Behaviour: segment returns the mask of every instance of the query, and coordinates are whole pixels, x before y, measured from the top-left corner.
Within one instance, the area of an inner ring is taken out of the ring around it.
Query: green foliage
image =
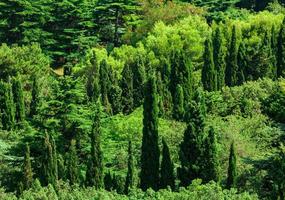
[[[175,92],[175,96],[173,100],[173,115],[174,119],[179,120],[183,120],[184,118],[185,111],[184,107],[185,109],[184,95],[183,88],[178,84],[176,89]]]
[[[29,116],[32,117],[37,114],[38,114],[38,109],[41,103],[40,90],[38,77],[34,77],[33,79],[32,88],[32,94],[31,94],[32,96],[30,106],[30,111]]]
[[[134,163],[132,142],[130,141],[129,140],[128,153],[128,169],[126,177],[124,193],[127,194],[128,194],[130,189],[134,187],[134,172],[135,168]]]
[[[28,189],[32,186],[33,180],[33,175],[31,163],[30,152],[30,148],[28,144],[26,144],[25,156],[24,159],[23,176],[23,181],[24,189]]]
[[[229,159],[228,175],[227,182],[227,188],[232,188],[237,186],[237,157],[235,147],[234,141],[231,145]]]
[[[133,90],[133,77],[131,69],[129,64],[127,63],[125,66],[123,71],[122,74],[121,86],[122,90],[122,97],[123,113],[128,114],[130,114],[133,110],[134,103]]]
[[[23,92],[23,88],[21,80],[19,76],[18,76],[14,78],[13,77],[12,81],[13,99],[15,103],[15,120],[19,128],[21,125],[25,120],[26,113],[25,112],[24,97]]]
[[[285,21],[284,19],[279,33],[278,40],[278,45],[277,62],[278,65],[277,72],[278,77],[283,76],[283,73],[284,69],[283,69],[285,61],[284,58],[285,50],[284,46],[285,34]]]
[[[68,154],[66,159],[67,167],[67,178],[69,181],[71,185],[77,184],[79,181],[79,171],[78,167],[79,163],[78,162],[78,158],[76,150],[76,142],[75,140],[71,140],[71,144],[70,145]]]

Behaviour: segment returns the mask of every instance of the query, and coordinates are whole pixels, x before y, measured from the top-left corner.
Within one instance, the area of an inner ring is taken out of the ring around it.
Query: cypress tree
[[[124,192],[125,190],[125,194],[128,194],[129,193],[129,189],[133,187],[134,185],[134,162],[132,148],[132,143],[133,142],[129,141],[128,150],[128,169],[126,178],[125,187]]]
[[[184,105],[184,96],[183,89],[179,83],[177,86],[175,98],[173,100],[173,115],[174,119],[182,121],[184,120],[184,112],[185,114]]]
[[[112,114],[112,109],[110,104],[109,101],[108,97],[109,91],[111,87],[110,79],[108,72],[109,72],[109,68],[107,63],[105,59],[103,59],[100,64],[99,74],[100,74],[100,81],[101,96],[101,100],[107,114]]]
[[[243,84],[246,80],[246,73],[247,65],[246,48],[244,42],[242,42],[239,47],[238,54],[238,64],[237,81],[237,85],[239,85]]]
[[[227,86],[235,86],[237,83],[237,79],[238,63],[237,59],[238,49],[238,31],[236,25],[234,25],[232,29],[232,33],[231,37],[230,46],[228,54],[226,69],[225,81]]]
[[[273,77],[276,78],[277,78],[277,52],[278,54],[277,50],[278,40],[277,42],[278,37],[276,35],[276,28],[274,24],[271,29],[271,41],[272,57],[273,73]]]
[[[165,140],[163,138],[162,143],[163,143],[162,158],[160,174],[160,188],[164,189],[170,186],[173,191],[175,188],[175,184],[174,167],[173,163],[171,160],[169,149],[167,144]]]
[[[37,114],[37,110],[40,103],[40,90],[38,82],[38,78],[36,76],[33,78],[32,93],[32,97],[30,105],[30,117],[32,117]]]
[[[130,114],[133,110],[134,104],[133,85],[133,76],[130,65],[129,63],[126,63],[122,73],[121,87],[122,89],[122,101],[123,113],[126,114]]]
[[[229,162],[228,172],[227,183],[227,188],[229,189],[235,187],[236,187],[237,179],[237,165],[236,167],[237,161],[237,157],[235,149],[235,146],[233,142],[231,145],[230,151]]]
[[[78,163],[78,159],[76,149],[76,140],[72,139],[70,145],[67,158],[67,178],[69,181],[71,185],[73,185],[79,182],[79,174]]]
[[[260,64],[259,72],[256,78],[260,78],[267,77],[274,78],[274,73],[273,58],[273,54],[271,40],[271,30],[267,30],[265,33],[262,44],[261,49],[261,59],[259,63],[260,63],[259,66]]]
[[[8,131],[13,129],[15,125],[15,109],[13,99],[12,87],[9,80],[9,82],[7,83],[1,82],[1,89],[2,95],[1,102],[2,120],[2,125],[4,130],[8,130]]]
[[[143,116],[144,116],[143,121],[143,134],[141,152],[141,169],[140,180],[141,178],[140,186],[143,191],[145,191],[149,188],[156,190],[158,189],[159,179],[159,157],[160,155],[158,143],[158,112],[157,97],[156,95],[157,91],[156,86],[156,82],[154,77],[150,77],[146,84],[145,91],[144,109]]]
[[[98,102],[95,115],[93,119],[92,131],[90,135],[91,143],[91,153],[86,173],[86,185],[88,186],[92,186],[98,189],[103,187],[103,165],[102,160],[103,162],[103,157],[101,149],[101,140],[100,119],[100,105]]]
[[[135,65],[136,66],[132,67],[133,79],[133,92],[135,95],[133,96],[134,100],[134,107],[138,107],[142,105],[144,97],[144,91],[145,73],[145,67],[143,61],[139,56],[135,61]]]
[[[99,97],[100,93],[99,73],[99,69],[97,61],[97,57],[95,53],[93,51],[92,53],[92,57],[90,60],[91,65],[91,69],[88,71],[86,85],[86,89],[87,95],[89,99],[89,101],[94,102],[96,102]]]
[[[213,49],[211,39],[207,38],[205,42],[204,60],[204,64],[202,70],[202,82],[205,90],[209,91],[213,91],[217,90],[217,74],[215,68],[213,57]]]
[[[203,181],[208,182],[212,180],[216,182],[219,182],[220,179],[219,174],[219,164],[217,152],[217,147],[216,134],[212,126],[209,131],[208,137],[205,140],[204,150],[204,154],[203,158],[205,161],[205,163],[203,171]]]
[[[16,122],[20,124],[21,123],[25,121],[25,110],[24,99],[22,83],[19,76],[18,76],[14,78],[13,77],[12,82],[13,94],[15,105],[16,110],[15,115]]]
[[[31,163],[30,154],[30,148],[28,144],[26,144],[26,149],[24,159],[23,178],[23,183],[24,189],[28,189],[32,186],[33,180],[33,175]]]
[[[105,174],[104,178],[104,182],[105,190],[110,191],[112,190],[113,186],[113,182],[112,177],[110,171],[107,171],[109,172]]]
[[[285,61],[285,17],[281,26],[281,27],[278,38],[277,55],[277,76],[279,77],[284,75]]]
[[[45,183],[46,185],[50,184],[54,186],[56,186],[58,178],[58,173],[57,158],[56,147],[55,142],[51,135],[50,136],[47,132],[46,134],[44,143],[45,151],[44,164],[43,169],[44,167],[44,173]]]

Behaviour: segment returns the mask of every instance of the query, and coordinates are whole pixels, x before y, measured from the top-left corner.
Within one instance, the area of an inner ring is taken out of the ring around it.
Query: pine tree
[[[26,144],[26,149],[24,159],[23,178],[23,183],[24,189],[28,190],[32,185],[33,181],[33,175],[31,163],[30,154],[30,148],[28,144]]]
[[[238,54],[238,64],[237,81],[237,85],[241,85],[242,84],[246,81],[246,77],[247,73],[246,74],[247,64],[246,49],[245,44],[246,43],[242,42],[239,47]]]
[[[225,77],[226,59],[225,61],[226,55],[226,49],[224,44],[224,40],[221,25],[220,25],[215,29],[213,37],[213,56],[215,67],[217,74],[217,89],[220,90],[225,84]]]
[[[12,79],[13,96],[15,104],[16,111],[15,114],[15,119],[18,124],[20,124],[24,122],[25,120],[25,110],[24,99],[22,83],[19,76],[16,77]]]
[[[277,76],[279,77],[284,75],[285,61],[285,17],[282,23],[278,38],[277,55]]]
[[[184,105],[184,97],[183,88],[178,84],[177,86],[175,98],[173,100],[173,115],[174,119],[181,121],[185,120],[184,119],[184,112],[185,114]]]
[[[113,186],[113,182],[112,177],[110,171],[107,171],[109,172],[105,174],[104,178],[104,182],[105,190],[110,191],[112,190]]]
[[[208,182],[212,180],[216,182],[219,182],[220,179],[219,174],[219,164],[217,152],[217,147],[216,134],[213,128],[214,127],[210,127],[209,133],[207,138],[205,139],[204,144],[205,142],[204,149],[204,154],[203,158],[205,161],[203,172],[203,181]]]
[[[133,110],[134,105],[133,82],[133,75],[129,64],[127,63],[126,63],[122,73],[121,87],[122,89],[122,99],[123,113],[126,114],[130,114]]]
[[[58,185],[57,184],[58,176],[57,155],[55,142],[51,135],[50,136],[47,132],[46,134],[44,143],[45,151],[44,164],[43,166],[45,182],[46,185],[50,184],[54,186]]]
[[[145,191],[149,188],[156,190],[158,189],[159,179],[159,157],[160,155],[158,143],[158,113],[157,96],[156,82],[154,77],[150,77],[146,84],[145,91],[144,109],[143,116],[144,116],[143,121],[143,135],[141,153],[141,163],[140,186],[143,191]]]
[[[204,60],[204,64],[202,70],[202,82],[205,90],[209,91],[213,91],[217,90],[217,74],[215,68],[213,56],[213,48],[211,39],[207,38],[205,42]]]
[[[124,189],[125,194],[128,194],[129,193],[129,189],[133,187],[134,185],[134,162],[132,146],[132,142],[130,141],[129,140],[128,153],[128,168],[125,184],[125,191]]]
[[[12,87],[10,83],[10,81],[8,81],[8,83],[1,82],[1,103],[2,121],[2,125],[4,130],[8,130],[8,131],[13,129],[15,125],[15,109],[13,99]]]
[[[234,25],[232,29],[232,33],[228,55],[226,69],[226,77],[225,81],[227,86],[234,86],[237,84],[237,80],[238,62],[237,58],[238,50],[238,29],[236,25]]]
[[[71,141],[68,153],[67,160],[67,178],[69,181],[71,185],[73,185],[79,182],[79,175],[78,162],[78,158],[76,150],[76,140],[71,140]]]
[[[231,145],[230,151],[229,162],[228,172],[227,183],[227,188],[229,189],[235,187],[236,187],[237,179],[237,157],[235,149],[235,146],[233,142]]]
[[[111,86],[110,78],[108,73],[109,71],[109,67],[105,59],[101,61],[100,66],[99,72],[100,74],[100,80],[101,96],[101,100],[107,114],[112,114],[112,110],[111,105],[110,105],[108,96]]]
[[[165,140],[163,138],[162,142],[163,144],[162,157],[160,175],[160,188],[164,189],[170,186],[173,191],[175,188],[175,184],[174,167],[173,163],[171,160],[169,149],[167,144]]]
[[[37,114],[37,110],[39,106],[40,102],[40,90],[38,82],[38,78],[36,77],[33,78],[32,93],[32,97],[30,105],[30,117],[32,117]]]
[[[100,119],[100,103],[97,103],[97,108],[95,115],[93,119],[92,131],[90,135],[91,143],[91,153],[86,173],[86,185],[88,186],[92,186],[98,189],[103,187],[103,157],[101,149],[101,140]]]

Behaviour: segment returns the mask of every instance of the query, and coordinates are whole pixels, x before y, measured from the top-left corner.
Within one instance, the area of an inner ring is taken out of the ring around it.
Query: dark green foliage
[[[215,66],[213,56],[213,49],[212,42],[211,38],[208,38],[205,42],[204,60],[204,64],[202,70],[202,82],[205,90],[209,91],[213,91],[217,90],[217,73],[215,69]]]
[[[76,148],[76,142],[75,140],[71,140],[71,142],[68,153],[67,158],[67,178],[69,181],[71,185],[75,184],[79,182],[79,171],[78,166],[79,166],[77,153]]]
[[[246,70],[248,66],[247,64],[246,49],[245,45],[242,41],[239,47],[238,54],[238,65],[237,80],[237,84],[239,85],[243,84],[246,80]]]
[[[104,184],[105,190],[110,191],[112,190],[113,186],[113,181],[110,171],[107,171],[109,172],[105,174],[104,179]]]
[[[105,113],[112,114],[112,108],[109,102],[109,98],[108,97],[109,91],[111,87],[111,81],[108,73],[112,70],[110,69],[109,68],[109,67],[105,59],[100,63],[100,71],[99,69],[100,77],[100,86],[102,106],[103,105],[105,109]]]
[[[164,189],[168,187],[169,186],[173,191],[175,188],[175,181],[174,170],[174,166],[170,156],[169,148],[165,140],[163,138],[162,142],[163,144],[162,157],[160,175],[160,188]]]
[[[119,86],[115,84],[116,85],[112,85],[110,90],[110,94],[109,96],[110,102],[112,106],[112,111],[114,115],[120,113],[122,110],[122,104],[121,100],[122,96],[122,90]]]
[[[121,87],[122,89],[122,97],[123,113],[126,114],[130,114],[133,110],[134,105],[133,82],[133,76],[131,66],[127,63],[126,63],[122,73]]]
[[[237,157],[235,148],[235,144],[233,142],[231,145],[230,151],[229,162],[228,171],[227,184],[227,188],[231,188],[236,187],[237,181]]]
[[[103,155],[101,149],[101,137],[100,118],[100,114],[101,116],[100,109],[100,105],[98,102],[96,106],[97,106],[96,111],[94,115],[93,120],[92,130],[90,134],[91,144],[91,151],[86,173],[86,180],[85,182],[86,186],[90,186],[94,187],[98,189],[103,187]]]
[[[15,124],[15,109],[13,99],[12,87],[9,81],[8,83],[1,82],[1,101],[2,125],[4,130],[11,130],[14,128]]]
[[[226,77],[225,81],[227,86],[235,86],[237,83],[238,62],[237,58],[239,44],[238,39],[238,29],[235,24],[232,29],[230,44],[230,46],[228,50],[228,55],[226,69]]]
[[[217,89],[220,90],[225,84],[225,77],[226,59],[226,49],[224,43],[224,34],[223,36],[221,25],[220,25],[214,30],[213,39],[213,57],[216,71],[217,77]]]
[[[141,57],[136,58],[134,65],[135,64],[132,68],[133,80],[133,94],[135,94],[133,98],[134,98],[134,107],[138,107],[142,105],[144,97],[144,84],[146,77],[145,70],[145,66]]]
[[[113,190],[117,192],[119,194],[124,194],[124,187],[125,181],[123,177],[119,175],[113,174],[112,183],[113,181]]]
[[[30,105],[30,117],[32,117],[37,114],[38,108],[40,104],[41,99],[40,98],[40,89],[38,81],[38,77],[34,77],[33,79],[32,90],[32,97]]]
[[[96,102],[99,97],[100,93],[99,72],[99,67],[98,67],[96,53],[92,54],[92,58],[90,62],[91,64],[91,69],[89,70],[87,76],[86,74],[87,79],[86,84],[86,89],[87,95],[89,99],[89,101],[94,102]]]
[[[156,190],[158,190],[159,180],[159,161],[160,153],[158,143],[158,112],[157,91],[155,78],[152,75],[148,80],[145,87],[145,98],[144,102],[143,123],[143,134],[141,152],[141,163],[140,186],[143,191],[147,190],[149,188]]]
[[[216,182],[219,182],[220,178],[219,173],[219,162],[217,152],[217,147],[216,134],[213,128],[214,127],[210,127],[210,130],[207,137],[204,142],[204,151],[203,158],[205,162],[203,170],[203,180],[204,182],[208,182],[212,180]]]
[[[285,19],[284,19],[282,24],[281,27],[278,38],[278,42],[277,59],[277,76],[279,77],[284,75],[285,59]]]
[[[277,56],[278,50],[277,52],[278,48],[277,49],[278,45],[278,38],[276,34],[276,27],[274,24],[271,29],[271,43],[272,55],[272,59],[273,73],[272,71],[273,75],[273,78],[276,78],[277,76]]]
[[[129,193],[129,189],[134,187],[134,169],[135,171],[134,162],[132,146],[132,142],[130,141],[129,140],[128,151],[128,169],[126,178],[125,185],[124,193],[127,194]]]
[[[58,175],[57,155],[55,142],[53,138],[50,134],[46,133],[44,144],[45,153],[43,162],[44,178],[44,184],[46,185],[50,184],[54,186],[54,187],[57,185]]]
[[[179,84],[177,85],[176,94],[173,100],[173,115],[174,119],[181,121],[183,121],[184,117],[185,110],[184,107],[185,109],[184,99],[184,95],[183,88]]]
[[[30,148],[28,144],[26,144],[26,147],[24,159],[23,176],[23,185],[25,190],[29,189],[32,185],[33,181],[33,175],[31,163],[30,152]]]
[[[13,97],[15,104],[15,119],[18,125],[19,125],[25,121],[25,106],[24,101],[23,88],[21,80],[19,76],[16,77],[12,79]]]

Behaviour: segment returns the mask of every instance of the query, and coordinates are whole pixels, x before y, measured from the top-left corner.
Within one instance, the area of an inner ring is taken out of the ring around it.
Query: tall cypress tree
[[[220,90],[225,84],[225,79],[226,57],[226,49],[224,43],[224,37],[222,31],[221,25],[220,25],[215,29],[213,37],[213,55],[215,67],[217,75],[217,89]]]
[[[24,159],[23,177],[23,183],[24,189],[28,189],[32,186],[33,180],[33,175],[31,163],[30,154],[30,148],[28,144],[26,144],[26,149]]]
[[[67,158],[67,178],[69,181],[71,185],[78,183],[79,179],[78,159],[76,149],[76,140],[72,139],[70,145],[69,150]]]
[[[55,142],[51,135],[50,136],[47,132],[46,134],[44,144],[45,149],[44,162],[43,168],[44,172],[45,183],[46,185],[50,184],[54,186],[55,187],[57,183],[58,177],[57,155],[56,151],[56,147]]]
[[[113,182],[112,177],[110,171],[107,171],[109,172],[105,174],[104,179],[104,184],[105,190],[110,191],[112,190],[113,186]]]
[[[18,76],[12,79],[12,81],[13,94],[15,105],[16,110],[15,114],[15,118],[17,122],[17,123],[21,123],[25,121],[25,110],[24,99],[22,83],[19,76]]]
[[[30,105],[30,117],[32,117],[37,114],[37,110],[39,106],[40,102],[40,90],[38,82],[38,78],[36,76],[33,78],[32,93],[32,97]]]
[[[12,87],[10,83],[10,81],[8,81],[8,83],[1,82],[1,103],[2,121],[2,125],[4,130],[11,130],[14,128],[15,124],[15,109],[13,99]]]
[[[86,90],[89,101],[94,102],[96,102],[98,99],[100,94],[99,71],[99,67],[97,61],[97,57],[95,52],[92,52],[92,58],[90,59],[91,67],[91,68],[86,75],[87,78],[86,83]]]
[[[231,145],[230,151],[229,162],[228,171],[227,184],[227,188],[229,189],[233,187],[236,187],[237,179],[237,157],[235,149],[235,146],[233,142]]]
[[[134,163],[132,146],[132,142],[130,141],[129,140],[128,151],[128,169],[126,179],[124,192],[126,193],[124,194],[128,194],[129,193],[129,189],[133,187],[134,185]]]
[[[228,56],[227,60],[225,81],[227,86],[234,86],[237,84],[237,80],[238,62],[237,58],[238,50],[238,32],[237,27],[235,24],[232,29],[231,39],[230,43],[230,47],[228,52]]]
[[[185,111],[184,106],[184,96],[183,89],[179,83],[177,86],[175,98],[173,100],[173,115],[174,119],[182,121],[184,120],[184,115]]]
[[[238,65],[237,80],[237,84],[239,85],[243,84],[246,80],[247,70],[246,72],[247,67],[247,63],[246,50],[245,44],[246,43],[242,42],[239,47],[238,54]]]
[[[128,63],[126,63],[122,73],[121,87],[122,89],[122,101],[123,113],[126,114],[130,114],[133,110],[134,106],[134,102],[133,85],[133,76],[130,64]]]
[[[208,182],[212,180],[218,182],[219,182],[220,179],[219,174],[219,164],[217,152],[217,146],[216,135],[214,130],[212,126],[209,131],[209,133],[206,139],[205,140],[204,150],[204,154],[203,158],[205,161],[203,172],[203,181]]]
[[[278,48],[277,49],[278,41],[278,37],[276,35],[276,27],[274,24],[271,29],[271,41],[272,57],[273,73],[274,78],[278,77],[277,76],[277,56],[278,50],[277,52]]]
[[[144,85],[146,77],[145,72],[145,66],[143,62],[142,58],[138,57],[135,61],[135,65],[132,67],[133,79],[133,93],[136,94],[132,97],[134,97],[134,106],[137,107],[141,106],[143,102],[144,96]]]
[[[140,186],[144,192],[149,188],[156,190],[158,189],[159,181],[159,158],[160,154],[158,142],[158,105],[156,93],[157,93],[155,77],[151,76],[147,82],[145,88],[145,94],[143,118],[143,134],[141,152],[141,169],[140,180],[141,178]]]
[[[209,37],[205,42],[204,60],[204,64],[202,70],[202,82],[205,90],[209,91],[213,91],[217,90],[217,74],[215,68],[213,56],[213,50],[212,41]]]
[[[93,186],[97,189],[102,188],[103,186],[103,155],[101,149],[101,140],[100,119],[100,103],[97,103],[97,106],[95,115],[93,119],[92,131],[90,135],[91,143],[91,153],[86,173],[86,185],[89,186]]]
[[[169,185],[173,191],[175,188],[175,184],[174,167],[173,163],[171,160],[169,149],[169,148],[165,140],[163,138],[162,142],[163,144],[162,157],[160,175],[160,188],[167,188]]]
[[[277,76],[279,77],[284,75],[285,61],[285,17],[282,23],[278,38],[278,42],[277,57]]]
[[[112,110],[111,105],[110,105],[108,96],[110,88],[111,88],[111,84],[110,79],[108,72],[109,72],[109,68],[107,63],[105,59],[103,59],[100,64],[99,75],[100,73],[100,82],[101,96],[101,100],[107,114],[112,114]]]

